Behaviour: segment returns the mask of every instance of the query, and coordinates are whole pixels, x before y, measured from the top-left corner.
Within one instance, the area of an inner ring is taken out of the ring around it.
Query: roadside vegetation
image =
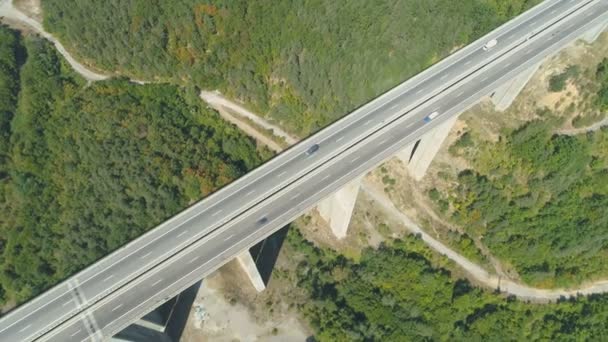
[[[75,75],[50,44],[38,38],[23,38],[5,27],[0,27],[0,106],[2,143],[0,147],[1,162],[0,205],[3,213],[0,220],[0,303],[18,303],[26,300],[134,238],[192,203],[236,178],[262,162],[254,142],[234,127],[225,123],[215,112],[201,106],[197,92],[170,85],[135,85],[125,80],[98,82],[86,87],[82,79]]]
[[[553,92],[559,92],[564,90],[568,81],[573,78],[577,76],[579,72],[579,67],[575,65],[567,67],[563,72],[551,76],[549,80],[549,90]]]
[[[106,71],[153,81],[163,80],[181,84],[186,83],[209,89],[218,89],[230,97],[241,100],[257,112],[263,113],[297,135],[305,137],[443,58],[455,48],[464,45],[535,4],[541,0],[382,0],[360,1],[310,0],[304,1],[243,0],[227,1],[214,0],[203,3],[193,0],[163,1],[156,0],[112,1],[83,0],[75,3],[62,0],[43,0],[44,26],[59,38],[81,61]]]
[[[393,240],[377,249],[365,249],[358,262],[348,259],[328,249],[321,249],[303,238],[297,230],[291,229],[288,235],[288,245],[295,251],[293,257],[297,264],[292,276],[298,287],[304,289],[309,299],[301,300],[297,305],[315,332],[315,339],[319,341],[397,341],[438,340],[461,341],[508,341],[585,340],[601,340],[608,332],[606,324],[608,320],[608,295],[601,295],[564,299],[555,303],[543,305],[527,303],[474,287],[465,279],[454,278],[451,265],[446,258],[431,251],[419,238],[410,235],[400,240]]]

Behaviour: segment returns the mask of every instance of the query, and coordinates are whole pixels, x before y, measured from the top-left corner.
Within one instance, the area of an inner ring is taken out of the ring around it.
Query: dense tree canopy
[[[450,148],[453,153],[468,148],[473,169],[461,172],[457,177],[457,186],[444,198],[436,193],[434,200],[445,208],[443,201],[450,201],[449,215],[472,235],[483,236],[483,240],[494,254],[515,267],[525,281],[538,286],[566,286],[605,276],[608,272],[608,235],[606,231],[608,224],[608,130],[604,128],[587,134],[573,135],[560,135],[552,133],[555,119],[549,111],[540,111],[541,118],[508,133],[497,143],[473,141],[467,133]]]
[[[81,80],[69,70],[50,44],[38,39],[25,39],[28,56],[9,92],[17,96],[2,104],[10,121],[7,158],[2,166],[7,175],[0,184],[0,206],[3,213],[0,222],[0,288],[7,293],[7,299],[25,300],[125,243],[184,208],[189,204],[241,175],[262,162],[254,143],[236,128],[223,122],[215,112],[202,107],[195,90],[187,91],[171,85],[136,85],[124,80],[101,82],[85,87]],[[15,41],[1,39],[0,44],[0,63],[15,64],[8,50],[15,51]],[[16,68],[1,67],[0,72],[10,73],[14,81]],[[0,31],[3,36],[14,37],[10,31]]]
[[[8,143],[10,135],[10,123],[16,110],[19,81],[18,70],[20,62],[23,57],[23,50],[16,32],[0,25],[0,179],[4,178],[5,174],[4,166],[6,163],[4,159],[7,157],[9,144]]]
[[[288,237],[289,244],[300,254],[301,261],[297,268],[296,278],[299,286],[305,288],[311,300],[301,303],[303,312],[315,331],[315,338],[320,341],[553,341],[602,340],[608,333],[608,295],[599,295],[562,300],[558,303],[543,305],[526,303],[482,290],[473,286],[466,280],[453,278],[449,270],[430,261],[437,258],[419,238],[411,237],[382,246],[377,250],[368,249],[363,252],[360,262],[353,262],[329,250],[318,249],[294,230],[290,230]],[[445,259],[441,257],[438,262],[445,263]]]
[[[229,0],[214,0],[203,2],[195,0],[111,0],[107,1],[87,0],[74,1],[43,0],[45,26],[60,37],[78,56],[98,67],[142,78],[190,82],[202,87],[217,88],[279,121],[287,128],[302,134],[313,132],[437,61],[456,47],[462,46],[539,1],[535,0],[372,0],[361,1],[337,0]]]

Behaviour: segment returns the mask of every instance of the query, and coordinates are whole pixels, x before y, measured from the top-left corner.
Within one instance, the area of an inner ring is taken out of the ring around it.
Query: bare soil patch
[[[43,22],[43,17],[41,5],[40,0],[13,0],[14,6],[29,17],[41,23]]]
[[[291,259],[280,255],[273,275],[270,280],[266,290],[260,293],[256,292],[235,259],[204,280],[193,306],[182,338],[183,342],[208,341],[271,341],[275,342],[284,341],[305,341],[310,334],[308,328],[302,323],[299,315],[295,308],[296,303],[304,301],[306,297],[289,278],[284,276],[286,267],[292,268],[294,266],[283,262]]]

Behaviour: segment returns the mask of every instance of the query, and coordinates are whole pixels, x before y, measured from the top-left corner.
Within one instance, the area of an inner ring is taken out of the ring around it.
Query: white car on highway
[[[424,118],[424,122],[427,123],[431,122],[431,121],[439,115],[439,112],[435,111]]]
[[[483,46],[483,50],[486,51],[490,50],[491,49],[495,46],[496,46],[498,42],[497,39],[493,39],[489,41]]]

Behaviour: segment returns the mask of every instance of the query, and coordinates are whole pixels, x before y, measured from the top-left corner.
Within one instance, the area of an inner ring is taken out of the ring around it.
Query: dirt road
[[[41,23],[27,16],[16,8],[13,5],[11,0],[0,0],[0,17],[4,17],[3,21],[7,20],[8,24],[12,21],[22,24],[32,29],[43,37],[52,42],[57,49],[74,69],[77,72],[89,81],[95,81],[107,79],[109,76],[97,73],[89,69],[75,60],[60,42],[49,33],[45,31]]]
[[[561,130],[557,132],[558,134],[571,135],[575,135],[584,134],[590,132],[596,131],[600,129],[605,126],[608,126],[608,118],[606,118],[589,126],[585,127],[568,129],[566,130]]]
[[[272,131],[274,135],[282,138],[290,145],[297,143],[300,139],[294,137],[276,125],[270,123],[259,116],[251,112],[240,105],[225,98],[218,92],[206,91],[201,91],[200,96],[202,99],[213,107],[221,106],[229,109],[239,115],[252,121],[265,129]]]

